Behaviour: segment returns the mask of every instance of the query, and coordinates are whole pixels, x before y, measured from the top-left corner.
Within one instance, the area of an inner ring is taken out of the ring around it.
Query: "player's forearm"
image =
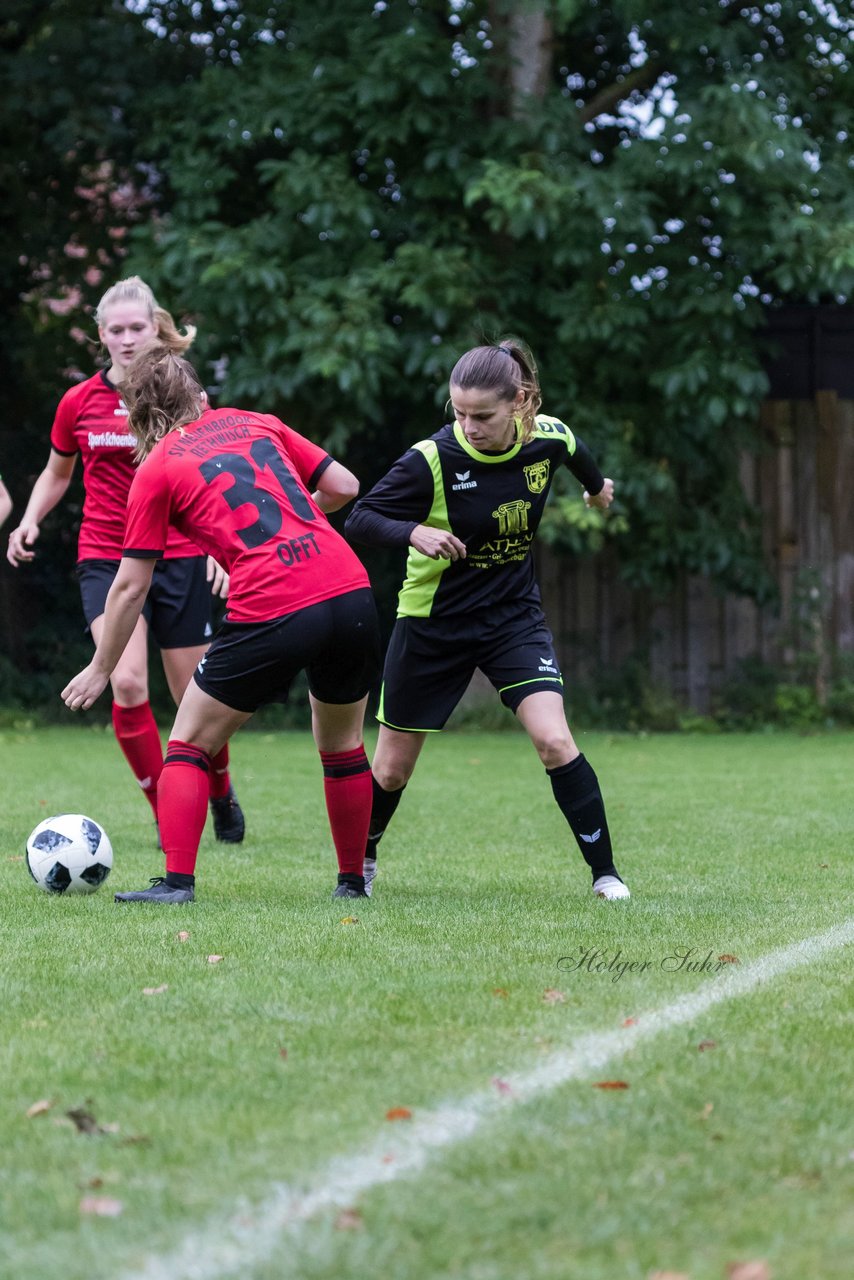
[[[103,631],[92,662],[93,669],[108,677],[112,674],[130,639],[142,611],[148,589],[131,583],[122,583],[116,580],[108,593],[105,610]]]
[[[589,493],[594,496],[600,493],[604,484],[604,477],[589,449],[584,442],[576,437],[576,451],[569,459],[568,464],[572,473]]]
[[[368,546],[381,547],[407,547],[410,543],[410,536],[419,523],[415,520],[401,520],[389,518],[358,503],[345,523],[345,534],[348,539]]]
[[[43,519],[63,498],[69,486],[71,477],[58,475],[46,468],[36,480],[24,513],[21,518],[19,525],[40,524]]]

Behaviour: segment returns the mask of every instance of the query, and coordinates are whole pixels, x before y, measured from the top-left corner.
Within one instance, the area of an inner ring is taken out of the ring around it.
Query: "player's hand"
[[[590,508],[597,508],[602,510],[606,510],[612,502],[614,497],[614,481],[606,477],[604,481],[603,487],[599,493],[593,496],[589,492],[585,491],[583,497],[586,506]]]
[[[432,559],[446,559],[453,561],[464,558],[467,554],[465,544],[451,532],[422,525],[417,525],[410,534],[410,544],[418,551]]]
[[[101,672],[93,669],[92,663],[74,677],[62,691],[61,696],[67,707],[72,710],[85,710],[91,707],[107,685],[109,678]]]
[[[40,527],[38,523],[31,521],[20,525],[10,532],[7,553],[7,561],[16,568],[19,564],[34,560],[35,552],[31,548],[39,537]]]
[[[212,556],[208,556],[206,572],[212,595],[226,599],[228,595],[230,582],[229,575]]]

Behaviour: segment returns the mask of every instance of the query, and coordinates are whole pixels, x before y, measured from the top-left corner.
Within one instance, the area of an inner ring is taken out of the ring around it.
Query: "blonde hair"
[[[141,462],[162,438],[196,420],[203,410],[203,389],[195,369],[188,361],[173,353],[166,344],[154,342],[137,354],[128,366],[124,380],[121,385],[122,397],[128,409],[128,426],[138,440],[135,458]]]
[[[158,305],[151,289],[139,276],[131,276],[114,284],[102,297],[95,311],[95,319],[100,329],[106,322],[106,312],[112,305],[124,303],[142,306],[157,331],[157,340],[170,350],[173,354],[180,355],[191,346],[197,331],[193,325],[187,325],[183,333],[177,327],[170,313]]]
[[[526,397],[517,415],[522,421],[522,442],[526,444],[532,437],[536,428],[535,418],[542,401],[537,368],[530,350],[518,339],[507,337],[494,344],[479,346],[468,351],[458,360],[450,375],[449,385],[464,390],[494,391],[501,399],[513,400],[521,389]]]

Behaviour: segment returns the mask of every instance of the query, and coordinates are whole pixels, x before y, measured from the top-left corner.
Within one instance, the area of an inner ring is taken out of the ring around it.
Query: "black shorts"
[[[463,695],[476,669],[480,669],[493,685],[505,706],[514,712],[528,695],[545,690],[562,692],[562,676],[555,657],[553,638],[541,611],[525,607],[494,610],[486,617],[476,615],[454,619],[399,618],[393,630],[385,660],[382,690],[377,719],[390,728],[413,732],[441,730]]]
[[[235,710],[252,713],[267,702],[286,702],[294,678],[302,669],[307,672],[309,690],[320,701],[337,705],[357,702],[368,693],[380,670],[379,627],[371,588],[360,588],[276,619],[260,623],[223,623],[196,671],[194,680],[205,693]]]
[[[207,578],[207,556],[193,556],[157,561],[142,612],[160,649],[176,649],[207,645],[213,635],[211,590]],[[104,613],[108,593],[118,571],[121,560],[103,559],[88,559],[79,562],[77,568],[84,613],[88,627]]]

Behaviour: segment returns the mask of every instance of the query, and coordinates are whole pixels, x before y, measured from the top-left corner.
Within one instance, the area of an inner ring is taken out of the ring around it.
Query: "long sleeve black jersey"
[[[455,422],[410,448],[352,510],[345,527],[346,537],[370,546],[408,546],[411,532],[418,523],[450,531],[467,545],[467,557],[456,561],[434,560],[409,547],[405,579],[398,600],[398,617],[445,617],[486,609],[505,602],[540,606],[540,593],[534,574],[531,548],[557,467],[565,464],[590,493],[599,493],[605,481],[589,451],[561,420],[538,414],[533,439],[499,454],[477,452]]]

